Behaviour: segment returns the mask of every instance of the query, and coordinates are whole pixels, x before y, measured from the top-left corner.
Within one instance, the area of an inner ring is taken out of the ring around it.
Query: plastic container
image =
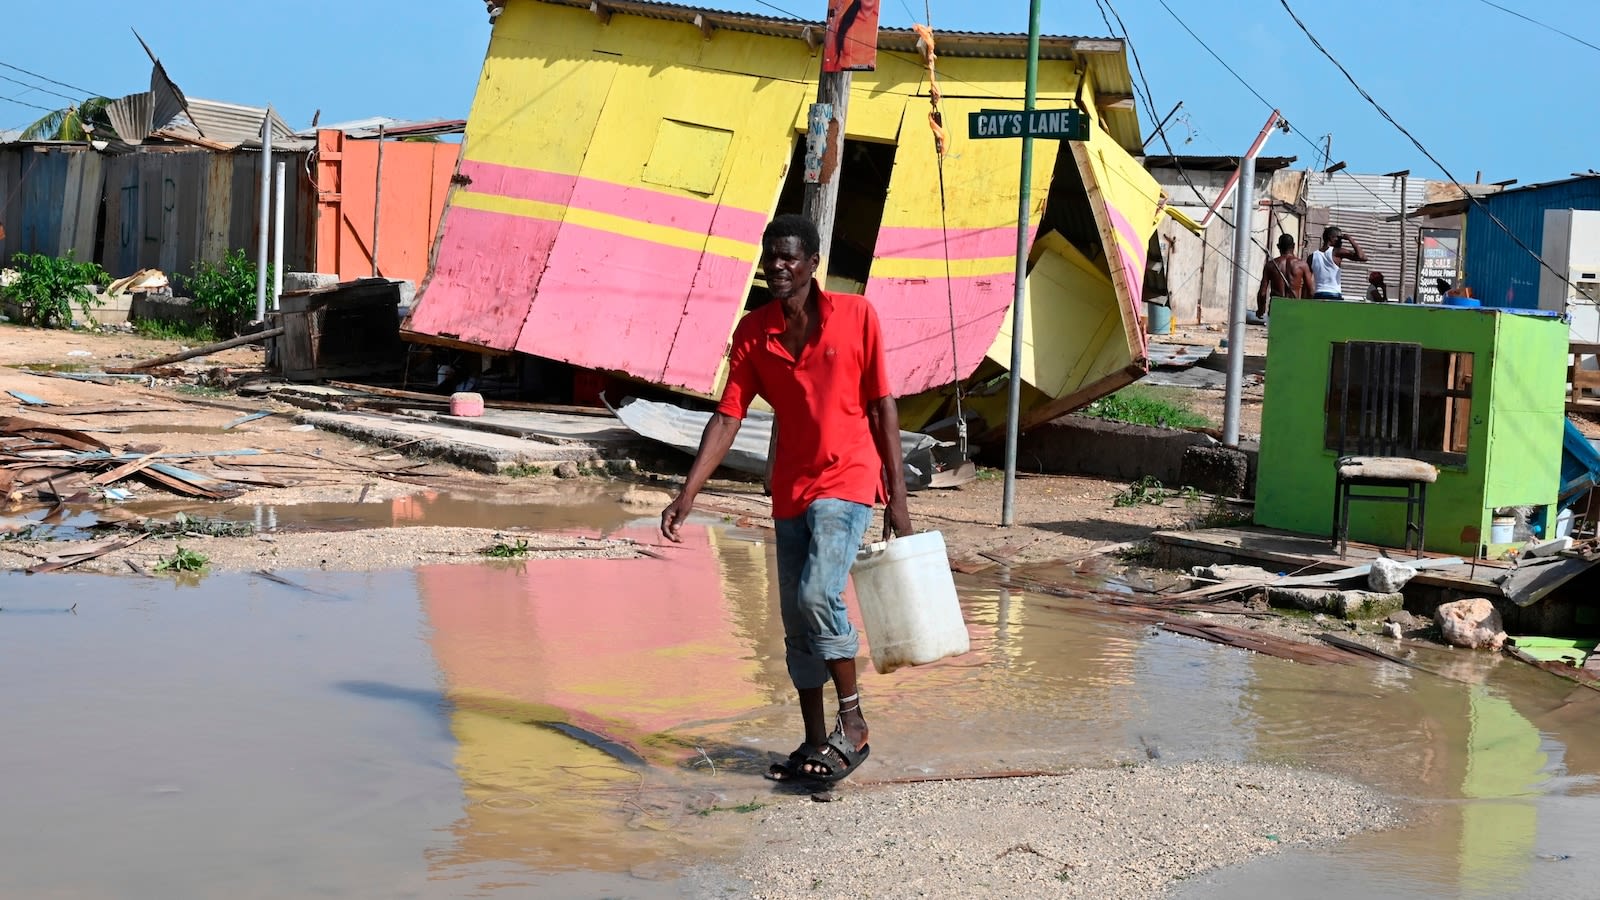
[[[1572,508],[1568,508],[1560,511],[1556,519],[1556,524],[1554,533],[1552,536],[1557,539],[1570,536],[1574,514]]]
[[[1147,333],[1153,335],[1166,335],[1171,333],[1171,308],[1165,304],[1147,303]]]
[[[1511,516],[1496,516],[1491,520],[1490,543],[1499,545],[1510,544],[1514,542],[1516,519]]]
[[[460,417],[481,417],[484,412],[484,402],[481,394],[465,392],[453,393],[450,399],[450,415]]]
[[[882,675],[904,666],[915,666],[966,653],[971,646],[960,608],[942,534],[934,530],[869,545],[858,553],[852,575],[875,670]]]

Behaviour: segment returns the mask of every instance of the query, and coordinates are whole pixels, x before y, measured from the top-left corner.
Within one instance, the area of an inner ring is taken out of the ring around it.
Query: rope
[[[953,296],[953,275],[950,254],[947,217],[947,201],[944,165],[947,152],[947,134],[944,129],[939,104],[941,97],[936,68],[936,43],[931,27],[913,22],[913,28],[918,35],[917,46],[925,58],[928,75],[930,100],[929,125],[933,135],[937,162],[942,240],[946,275],[947,301],[950,329],[956,424],[959,452],[964,459],[968,452],[968,427],[963,410],[963,392],[958,355],[957,325]]]

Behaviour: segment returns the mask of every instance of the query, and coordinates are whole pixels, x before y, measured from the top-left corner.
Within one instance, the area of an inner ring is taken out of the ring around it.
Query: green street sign
[[[1089,121],[1078,108],[1055,110],[1035,110],[1028,112],[1017,110],[985,110],[969,113],[969,139],[1020,138],[1026,136],[1049,139],[1083,141],[1089,139]]]

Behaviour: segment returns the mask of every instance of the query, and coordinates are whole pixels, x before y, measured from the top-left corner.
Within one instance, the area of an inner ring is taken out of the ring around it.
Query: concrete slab
[[[591,416],[538,411],[486,409],[480,417],[459,417],[422,409],[405,408],[398,411],[403,415],[459,428],[531,439],[554,444],[581,444],[593,447],[636,448],[649,443],[613,417]]]
[[[495,473],[514,467],[579,462],[598,458],[613,459],[619,456],[618,445],[601,447],[574,441],[558,443],[459,427],[449,423],[364,412],[306,412],[297,417],[297,421],[363,441],[384,446],[396,445],[395,451],[406,455],[436,458],[479,471]]]

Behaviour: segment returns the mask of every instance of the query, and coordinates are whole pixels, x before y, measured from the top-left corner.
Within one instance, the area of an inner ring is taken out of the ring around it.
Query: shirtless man
[[[1312,277],[1307,263],[1294,254],[1295,239],[1286,233],[1279,236],[1277,244],[1281,256],[1266,261],[1257,295],[1253,319],[1247,316],[1249,324],[1265,324],[1268,314],[1269,299],[1274,296],[1298,298],[1309,297],[1312,291]]]
[[[1312,297],[1319,299],[1343,300],[1340,278],[1343,261],[1367,262],[1367,258],[1354,238],[1344,235],[1338,226],[1330,226],[1324,229],[1321,248],[1310,255],[1307,260],[1312,275],[1314,291]]]

